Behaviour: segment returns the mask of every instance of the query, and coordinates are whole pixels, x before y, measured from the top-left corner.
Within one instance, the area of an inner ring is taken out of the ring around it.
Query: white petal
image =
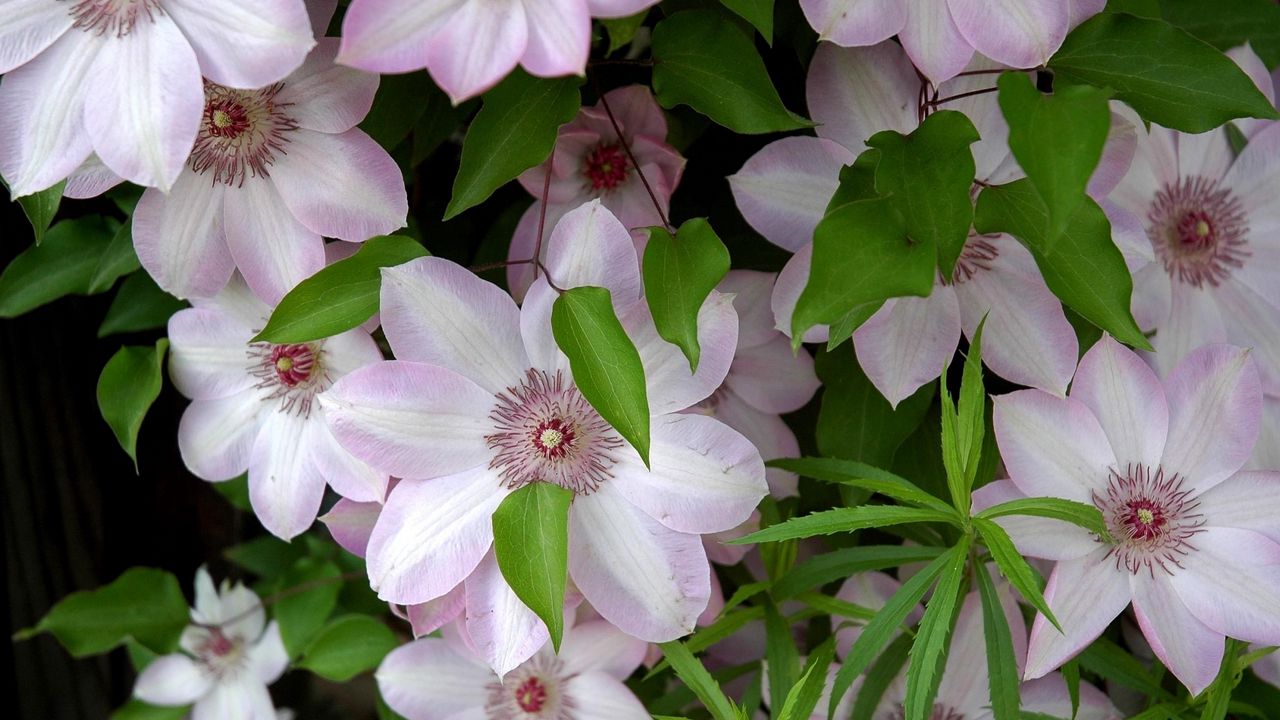
[[[1061,633],[1041,615],[1037,615],[1030,635],[1025,674],[1026,679],[1038,678],[1057,668],[1093,641],[1130,602],[1129,572],[1115,569],[1114,562],[1106,558],[1110,547],[1101,547],[1093,553],[1081,559],[1059,562],[1050,577],[1044,595],[1065,633]]]
[[[156,705],[186,705],[194,702],[208,692],[212,686],[212,679],[195,661],[183,654],[173,654],[157,658],[139,675],[134,690],[134,695],[143,701]]]
[[[498,566],[494,552],[490,551],[465,582],[467,632],[482,658],[501,677],[528,660],[549,640],[549,634],[543,621],[521,601],[504,578]]]

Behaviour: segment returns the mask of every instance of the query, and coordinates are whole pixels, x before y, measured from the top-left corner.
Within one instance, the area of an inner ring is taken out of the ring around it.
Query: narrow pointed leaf
[[[867,671],[856,697],[850,720],[872,720],[876,710],[889,687],[899,678],[908,659],[913,637],[904,633],[888,644]]]
[[[779,468],[821,481],[860,487],[905,503],[946,513],[954,513],[953,508],[905,479],[892,473],[858,461],[835,458],[806,457],[774,460],[767,463],[769,467]]]
[[[133,462],[137,472],[136,444],[139,431],[148,410],[158,396],[162,386],[162,369],[163,359],[168,347],[168,338],[160,338],[153,347],[127,346],[121,348],[108,362],[101,373],[97,386],[97,400],[102,416],[112,430],[121,446]]]
[[[883,545],[879,546],[862,546],[837,550],[813,557],[797,565],[774,582],[771,594],[777,600],[786,599],[837,580],[842,580],[856,573],[888,569],[908,564],[929,562],[937,557],[943,550],[937,547],[917,546]]]
[[[923,615],[911,650],[907,676],[907,692],[904,705],[905,717],[909,720],[927,720],[932,713],[935,698],[950,645],[951,633],[954,626],[959,604],[965,593],[964,583],[970,540],[967,534],[951,552]]]
[[[492,518],[496,559],[503,576],[519,599],[543,621],[549,630],[554,649],[558,652],[562,638],[568,551],[568,513],[573,494],[570,490],[548,482],[535,482],[518,489],[502,501]]]
[[[994,505],[978,513],[976,517],[991,520],[1002,516],[1019,515],[1035,516],[1062,520],[1079,526],[1103,538],[1110,538],[1101,512],[1092,505],[1059,498],[1037,497],[1035,498],[1021,498]]]
[[[1019,674],[1010,627],[994,583],[987,572],[980,570],[974,574],[980,595],[988,672],[988,680],[991,705],[994,720],[1018,720],[1020,709]]]
[[[1061,631],[1061,627],[1048,605],[1034,571],[1018,551],[1006,532],[1000,526],[988,519],[976,517],[973,524],[980,534],[1001,573],[1019,593],[1022,597]]]
[[[776,716],[778,720],[806,720],[810,718],[821,696],[827,676],[827,671],[834,657],[834,636],[825,641],[810,655],[798,681],[792,686],[785,699],[780,711]]]
[[[659,645],[665,657],[683,682],[705,706],[715,720],[738,720],[737,714],[731,701],[725,696],[723,691],[701,662],[695,658],[688,648],[677,640]]]
[[[842,508],[814,513],[791,519],[731,541],[727,544],[752,544],[802,538],[910,523],[927,522],[941,522],[956,525],[960,524],[960,519],[953,511],[945,512],[937,510],[886,505],[867,505],[851,508]]]
[[[729,270],[730,258],[727,248],[704,218],[694,218],[681,225],[675,237],[660,227],[649,228],[649,240],[643,255],[643,278],[646,299],[659,336],[680,348],[689,361],[691,372],[696,372],[700,353],[697,322],[699,312],[708,296]]]
[[[782,708],[798,678],[800,673],[800,660],[790,624],[780,615],[777,607],[769,600],[764,605],[765,631],[765,658],[768,668],[768,694],[770,707]]]

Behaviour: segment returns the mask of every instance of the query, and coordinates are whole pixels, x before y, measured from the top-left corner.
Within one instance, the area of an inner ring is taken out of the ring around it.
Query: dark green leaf
[[[447,220],[484,201],[500,186],[514,179],[522,172],[543,162],[550,156],[556,140],[558,128],[573,119],[579,110],[581,77],[568,77],[552,79],[535,78],[517,68],[504,81],[484,95],[483,106],[472,122],[465,137],[458,173],[453,186],[453,194],[444,216]]]
[[[61,221],[50,229],[42,244],[29,247],[12,260],[0,276],[0,318],[15,317],[56,299],[72,294],[88,294],[100,259],[111,241],[112,231],[100,216],[90,216],[82,218]]]
[[[1010,627],[1001,600],[989,575],[984,569],[973,573],[980,593],[988,673],[989,692],[994,720],[1017,720],[1020,710],[1020,694],[1019,690],[1020,676],[1014,651]]]
[[[649,13],[648,8],[630,16],[621,18],[599,18],[598,20],[608,33],[609,45],[606,54],[611,54],[631,42]]]
[[[224,557],[239,566],[264,579],[273,580],[287,571],[299,560],[306,555],[306,550],[301,543],[289,543],[269,534],[223,550]]]
[[[94,294],[108,290],[118,278],[138,270],[142,267],[133,246],[133,240],[131,232],[132,224],[131,220],[127,220],[117,228],[109,244],[101,256],[89,285],[88,294]]]
[[[827,677],[827,671],[834,657],[834,636],[825,641],[810,655],[798,681],[791,687],[779,712],[775,717],[779,720],[806,720],[810,718],[821,696]],[[770,665],[770,672],[774,666]]]
[[[178,582],[172,574],[157,569],[136,567],[128,570],[111,583],[95,590],[75,592],[59,601],[35,627],[18,633],[14,639],[22,640],[42,632],[51,632],[74,657],[83,657],[103,653],[132,638],[149,649],[165,655],[175,649],[182,631],[189,621],[189,610]]]
[[[30,223],[33,229],[35,245],[40,245],[43,241],[46,233],[59,207],[65,187],[66,181],[61,181],[47,189],[30,194],[17,199]]]
[[[1248,42],[1269,69],[1280,63],[1280,6],[1272,0],[1215,0],[1210,7],[1202,0],[1159,0],[1158,9],[1166,20],[1219,49],[1224,51]]]
[[[819,453],[825,456],[848,458],[881,467],[890,467],[899,447],[921,423],[931,404],[936,387],[929,383],[894,408],[873,385],[859,366],[851,345],[818,353],[816,360],[816,370],[823,387],[815,435]]]
[[[101,374],[97,386],[97,401],[103,418],[111,428],[119,443],[137,467],[136,448],[137,436],[146,413],[159,394],[162,384],[162,362],[169,343],[167,338],[160,338],[153,347],[124,346],[108,361]]]
[[[936,510],[943,513],[954,514],[954,509],[932,495],[922,490],[907,480],[887,471],[857,461],[834,458],[811,458],[785,459],[770,461],[767,466],[784,469],[814,479],[859,487],[894,499],[900,502]]]
[[[649,240],[643,255],[643,277],[646,299],[659,335],[669,342],[678,346],[689,360],[691,372],[696,371],[700,354],[697,319],[706,299],[729,270],[730,258],[727,248],[704,218],[694,218],[682,224],[674,237],[663,228],[649,228]]]
[[[928,602],[911,650],[906,683],[907,689],[903,713],[907,720],[927,720],[930,716],[950,644],[950,637],[960,603],[964,595],[964,582],[970,541],[967,534],[949,554],[949,559]]]
[[[134,332],[164,327],[172,315],[186,306],[184,302],[166,293],[144,272],[135,272],[127,277],[118,290],[97,332],[99,338],[113,334]]]
[[[234,507],[245,512],[253,512],[249,497],[246,473],[230,480],[212,483],[212,487]]]
[[[1046,497],[1032,497],[1012,500],[989,507],[979,513],[976,517],[990,520],[1000,517],[1014,515],[1025,515],[1043,517],[1065,521],[1079,526],[1104,539],[1110,538],[1105,522],[1101,513],[1095,506],[1065,499]]]
[[[776,606],[771,601],[764,604],[764,612],[766,636],[765,645],[765,658],[768,668],[768,695],[770,707],[782,708],[799,676],[800,666],[799,654],[796,648],[790,624],[780,615]]]
[[[457,130],[465,118],[470,116],[479,100],[472,100],[455,107],[444,93],[437,88],[427,96],[423,103],[424,109],[413,130],[410,160],[411,166],[416,168]]]
[[[679,677],[703,704],[715,720],[738,720],[736,711],[731,701],[727,698],[717,682],[713,679],[701,662],[696,659],[687,647],[678,641],[659,644],[664,655]]]
[[[774,0],[721,0],[723,5],[747,21],[758,30],[767,44],[772,44],[773,30]]]
[[[964,114],[953,111],[941,111],[932,114],[908,136],[887,130],[876,133],[867,142],[870,147],[880,150],[880,158],[875,173],[875,189],[882,194],[886,194],[904,219],[907,236],[915,243],[936,249],[938,266],[944,276],[949,278],[971,229],[973,216],[973,204],[970,192],[975,174],[975,163],[969,146],[979,139],[978,131]]]
[[[942,552],[941,548],[917,546],[891,546],[863,546],[838,550],[813,557],[798,565],[775,582],[771,594],[777,600],[785,599],[836,580],[844,579],[856,573],[887,569],[907,564],[931,561]]]
[[[394,149],[407,137],[429,105],[429,98],[434,94],[444,98],[444,94],[433,84],[426,70],[407,73],[381,75],[373,104],[364,119],[359,123],[359,127],[381,146],[389,151]]]
[[[299,662],[299,666],[334,682],[345,682],[359,674],[376,668],[385,656],[399,644],[395,635],[386,625],[367,615],[348,615],[334,620],[316,635],[307,647]]]
[[[1061,631],[1061,627],[1043,595],[1037,575],[1018,551],[1007,533],[998,525],[992,521],[978,516],[974,521],[974,525],[980,534],[999,570],[1024,599]]]
[[[634,447],[647,467],[649,460],[650,418],[643,366],[638,352],[617,318],[607,289],[598,287],[578,287],[567,290],[556,299],[552,313],[552,329],[557,344],[568,358],[577,387],[600,415]]]
[[[339,569],[334,563],[304,556],[274,586],[278,599],[273,606],[273,615],[279,626],[286,650],[291,658],[297,657],[324,625],[335,608],[341,585]]]
[[[492,516],[495,558],[504,577],[519,599],[546,623],[555,651],[559,651],[563,628],[568,549],[568,511],[574,492],[549,482],[534,482],[526,485],[507,496]]]
[[[887,645],[865,675],[852,710],[851,720],[871,720],[886,691],[899,677],[908,659],[910,648],[914,639],[910,635],[902,634]]]
[[[132,699],[111,714],[110,720],[180,720],[187,717],[192,706],[163,706],[151,705],[137,699]]]
[[[1106,679],[1160,700],[1172,699],[1171,694],[1164,690],[1147,669],[1131,654],[1106,638],[1098,638],[1077,657],[1081,667]]]
[[[365,242],[354,255],[329,265],[297,285],[277,305],[265,327],[253,338],[252,342],[300,343],[329,337],[358,326],[370,318],[378,309],[382,268],[401,264],[429,253],[413,239],[399,235],[373,237]]]
[[[1089,85],[1114,89],[1117,98],[1132,106],[1145,120],[1188,133],[1205,132],[1239,117],[1280,118],[1280,116],[1245,73],[1234,62],[1204,42],[1163,21],[1124,14],[1103,13],[1090,18],[1070,33],[1049,64],[1058,82]]]
[[[926,522],[941,522],[958,525],[959,518],[950,508],[945,512],[936,510],[883,505],[867,505],[851,508],[839,508],[794,518],[730,541],[726,544],[752,544],[808,537],[909,523]]]
[[[654,30],[652,44],[654,60],[653,87],[659,101],[666,109],[685,104],[737,133],[758,134],[811,127],[813,123],[785,108],[750,37],[722,13],[708,9],[677,12],[658,23]]]
[[[1062,235],[1055,243],[1051,253],[1046,251],[1045,232],[1048,221],[1047,209],[1028,179],[1023,179],[1005,185],[988,187],[979,194],[974,226],[982,233],[1009,232],[1030,249],[1049,289],[1066,305],[1123,342],[1141,349],[1150,349],[1150,344],[1134,322],[1130,309],[1132,280],[1121,253],[1112,240],[1110,223],[1101,208],[1091,199],[1085,198],[1072,217]]]

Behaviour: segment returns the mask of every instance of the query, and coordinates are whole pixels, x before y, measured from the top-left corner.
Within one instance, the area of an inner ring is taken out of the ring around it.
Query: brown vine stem
[[[619,142],[636,172],[651,200],[664,228],[673,235],[674,231],[651,186],[643,172],[622,132],[621,128],[608,103],[606,96],[601,90],[598,78],[593,74],[591,78],[601,104],[605,111],[616,134]]]
[[[930,101],[929,105],[936,107],[945,103],[969,97],[996,92],[999,88],[991,87],[957,94],[940,98],[936,98]]]

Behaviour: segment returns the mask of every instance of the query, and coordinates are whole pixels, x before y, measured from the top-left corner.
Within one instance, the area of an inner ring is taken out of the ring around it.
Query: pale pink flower
[[[490,720],[648,720],[649,713],[623,682],[641,665],[647,645],[599,619],[567,626],[558,655],[548,642],[524,663],[500,677],[484,665],[462,623],[446,626],[442,637],[421,638],[390,652],[375,674],[381,695],[392,709],[411,720],[432,720],[463,717],[486,718]]]
[[[654,198],[666,214],[671,196],[681,178],[685,161],[666,141],[667,127],[665,116],[647,86],[633,85],[609,91],[605,96],[622,133],[619,138],[602,104],[582,108],[575,119],[560,127],[552,159],[521,174],[518,181],[536,200],[523,214],[515,230],[509,250],[510,260],[526,260],[534,255],[540,220],[547,231],[567,212],[597,197],[630,230],[640,253],[648,236],[641,228],[663,225],[663,218],[655,208]],[[508,286],[519,301],[534,279],[532,264],[508,265]],[[541,200],[549,169],[551,173],[545,217]],[[638,175],[642,171],[653,194],[652,198]],[[633,163],[628,155],[627,146],[637,162]]]
[[[433,0],[354,0],[344,17],[340,62],[376,73],[406,72],[424,67],[455,104],[479,94],[496,84],[519,64],[532,75],[546,77],[584,74],[591,38],[591,17],[627,17],[655,4],[658,0]]]
[[[254,296],[237,276],[213,299],[194,301],[195,307],[174,313],[167,326],[171,345],[170,375],[177,389],[192,400],[178,427],[178,443],[185,465],[195,475],[209,481],[225,481],[248,471],[249,496],[256,516],[270,532],[287,540],[305,531],[316,517],[327,483],[340,494],[357,501],[380,501],[385,495],[388,478],[350,455],[338,445],[321,416],[314,397],[348,372],[383,359],[367,330],[357,328],[316,342],[279,345],[249,341],[264,325],[272,309]]]
[[[179,297],[206,297],[218,292],[237,267],[258,296],[273,305],[298,282],[324,267],[324,236],[357,242],[404,226],[408,202],[400,170],[384,149],[355,126],[368,113],[379,82],[377,76],[333,64],[338,39],[324,37],[299,68],[282,81],[253,90],[238,90],[208,81],[204,87],[203,113],[194,149],[169,193],[148,189],[133,214],[133,239],[141,264],[162,288]]]
[[[570,511],[569,573],[579,591],[606,619],[638,638],[663,642],[688,632],[709,600],[709,568],[699,535],[727,530],[746,519],[766,490],[763,465],[755,448],[738,433],[711,418],[677,414],[713,393],[727,373],[736,343],[737,323],[729,298],[714,294],[698,316],[702,357],[695,375],[678,349],[658,336],[643,298],[631,240],[625,228],[596,200],[566,215],[550,235],[547,269],[559,287],[594,285],[610,289],[619,317],[644,361],[651,425],[651,471],[581,395],[551,334],[550,313],[556,294],[542,277],[534,284],[520,310],[506,293],[442,258],[425,258],[384,270],[381,297],[383,328],[398,360],[362,369],[339,381],[320,398],[334,433],[350,452],[402,480],[388,497],[367,545],[371,586],[386,600],[408,606],[440,598],[465,579],[469,617],[486,611],[495,624],[491,638],[474,638],[483,648],[489,639],[505,648],[488,655],[499,673],[526,659],[545,639],[545,628],[515,597],[492,561],[492,513],[511,491],[531,482],[551,481],[576,492]],[[481,582],[472,573],[486,570]]]
[[[276,720],[277,715],[266,687],[283,675],[289,662],[277,622],[266,623],[264,610],[258,596],[238,583],[233,586],[224,579],[220,592],[216,590],[207,571],[202,567],[197,571],[195,585],[195,606],[190,613],[193,624],[184,629],[180,643],[182,652],[156,658],[140,673],[133,694],[147,703],[164,706],[194,705],[191,716],[194,720],[223,720],[227,718],[241,718],[245,720]]]
[[[970,234],[950,283],[938,278],[929,297],[891,298],[853,334],[853,342],[860,364],[878,390],[895,406],[923,385],[936,379],[955,350],[962,334],[971,337],[985,316],[983,358],[994,373],[1016,383],[1064,394],[1078,355],[1076,336],[1058,301],[1046,286],[1030,253],[1011,236]],[[816,51],[808,76],[809,107],[820,137],[789,137],[766,146],[729,179],[740,212],[769,241],[795,253],[778,277],[772,302],[778,328],[788,335],[795,305],[808,279],[813,233],[837,187],[840,169],[866,148],[863,141],[882,129],[908,133],[918,127],[921,82],[902,49],[893,43],[849,50],[824,43]],[[964,112],[983,138],[972,145],[977,179],[990,184],[1006,183],[1023,176],[1007,145],[1007,129],[993,92],[948,102],[941,108]],[[1094,195],[1104,195],[1125,170],[1133,151],[1133,133],[1127,122],[1115,116],[1112,135],[1090,188]],[[992,75],[962,76],[941,85],[937,93],[944,98],[995,86]],[[825,341],[828,329],[816,326],[805,334],[805,341]],[[980,58],[975,67],[994,67]]]
[[[15,197],[43,190],[66,178],[94,154],[115,174],[138,184],[168,189],[175,181],[198,133],[202,107],[202,75],[222,85],[255,88],[278,81],[299,66],[314,43],[303,0],[265,0],[250,7],[236,0],[2,0],[0,10],[0,73],[6,74],[0,91],[0,170]]]
[[[1227,636],[1270,645],[1280,642],[1280,483],[1276,472],[1241,471],[1258,435],[1261,395],[1258,373],[1247,351],[1224,345],[1207,346],[1191,353],[1174,367],[1163,384],[1138,355],[1107,336],[1083,356],[1068,398],[1028,389],[995,398],[995,435],[1011,479],[986,486],[975,497],[976,504],[988,505],[1017,497],[1060,497],[1097,506],[1106,521],[1111,539],[1104,541],[1074,524],[1034,517],[1001,518],[1023,554],[1057,561],[1044,594],[1066,634],[1038,616],[1031,632],[1026,677],[1041,677],[1081,650],[1132,602],[1138,623],[1156,655],[1195,694],[1210,684],[1218,671]]]
[[[1045,64],[1061,45],[1070,29],[1102,10],[1106,0],[801,0],[800,5],[810,24],[822,39],[844,47],[872,46],[897,34],[903,47],[917,68],[935,84],[949,80],[965,69],[976,52],[1013,68],[1031,68]]]

